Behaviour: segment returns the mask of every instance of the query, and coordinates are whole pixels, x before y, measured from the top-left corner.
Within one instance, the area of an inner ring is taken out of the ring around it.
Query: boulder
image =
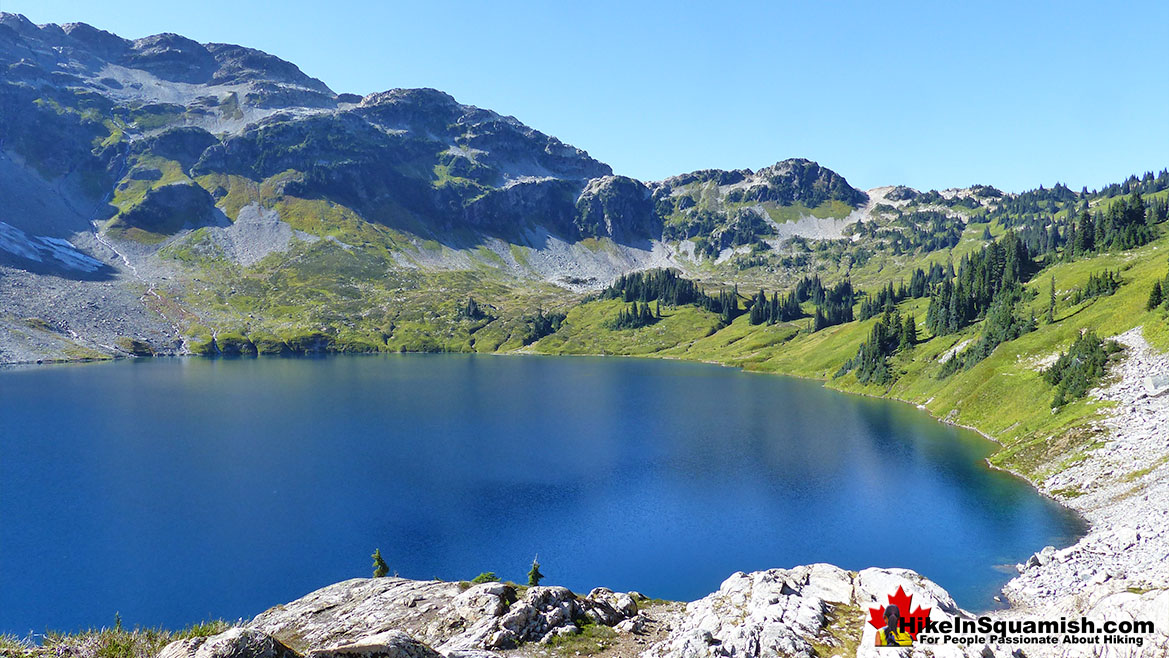
[[[464,617],[470,609],[466,607],[459,613],[454,603],[462,591],[457,583],[434,581],[417,581],[398,578],[385,577],[351,579],[320,589],[297,600],[271,609],[257,616],[248,625],[279,638],[288,645],[301,651],[348,644],[391,630],[402,631],[421,641],[435,646],[466,631],[477,620]]]
[[[516,601],[516,591],[511,587],[499,582],[492,582],[475,585],[456,596],[453,603],[455,612],[463,618],[470,621],[477,620],[485,616],[496,617],[503,615],[508,609],[509,604]]]
[[[260,631],[243,628],[234,628],[214,636],[194,638],[172,642],[162,649],[157,658],[299,658],[299,654],[271,636]]]
[[[635,616],[638,611],[637,603],[631,595],[622,593],[615,593],[607,588],[594,588],[582,602],[585,614],[597,623],[608,626],[613,626],[626,619]]]

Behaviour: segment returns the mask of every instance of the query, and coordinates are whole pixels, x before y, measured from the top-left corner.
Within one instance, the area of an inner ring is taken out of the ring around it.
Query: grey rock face
[[[62,26],[63,30],[67,35],[99,57],[110,61],[114,61],[124,56],[132,46],[132,42],[107,31],[98,29],[85,23],[70,23]]]
[[[647,239],[661,235],[661,221],[654,215],[654,207],[649,188],[639,181],[623,176],[607,176],[590,180],[577,200],[575,224],[583,237],[611,237],[615,240],[622,242],[638,238]]]
[[[770,201],[782,205],[801,203],[813,208],[826,201],[835,200],[856,207],[868,200],[865,193],[849,185],[844,178],[835,172],[807,159],[798,158],[785,160],[758,170],[743,169],[730,171],[709,169],[671,177],[653,185],[656,196],[668,196],[676,189],[695,183],[714,183],[719,189],[719,195],[733,203]]]
[[[842,176],[814,162],[804,159],[789,159],[755,172],[750,185],[731,192],[727,199],[733,202],[748,201],[773,201],[785,205],[800,203],[814,207],[828,200],[840,200],[854,207],[867,201],[865,193],[851,187]]]
[[[635,617],[638,613],[638,607],[636,601],[630,594],[622,593],[616,593],[607,588],[594,588],[585,599],[585,614],[599,625],[614,626],[628,619]]]
[[[386,578],[352,579],[320,589],[292,602],[272,608],[253,619],[248,626],[279,638],[292,647],[302,651],[353,643],[363,638],[390,630],[401,630],[428,644],[437,644],[458,634],[467,623],[455,609],[454,602],[461,592],[457,583]]]
[[[512,648],[524,643],[546,641],[554,637],[580,632],[578,623],[588,619],[607,626],[637,618],[637,605],[631,596],[599,588],[583,599],[564,587],[531,587],[519,597],[513,587],[500,583],[484,583],[462,590],[457,583],[380,578],[346,580],[260,614],[248,626],[301,651],[314,652],[327,648],[346,647],[346,652],[357,652],[354,646],[379,644],[382,634],[397,630],[446,654]]]
[[[176,34],[166,33],[143,38],[134,41],[131,50],[123,55],[118,63],[127,67],[146,71],[164,80],[196,84],[208,83],[218,67],[214,56],[202,45],[194,41]]]
[[[305,658],[443,658],[439,653],[401,631],[392,630],[363,638],[355,642],[334,647],[310,652]]]
[[[205,46],[208,52],[214,57],[218,66],[212,78],[218,84],[237,84],[262,81],[296,86],[304,90],[327,96],[333,96],[332,91],[321,81],[305,74],[294,64],[259,50],[231,44],[212,43]]]
[[[159,653],[158,658],[300,658],[297,653],[265,633],[245,628],[234,628],[215,636],[177,641],[168,645]]]
[[[904,186],[896,186],[886,194],[886,198],[893,201],[910,201],[919,196],[919,193],[914,189]]]

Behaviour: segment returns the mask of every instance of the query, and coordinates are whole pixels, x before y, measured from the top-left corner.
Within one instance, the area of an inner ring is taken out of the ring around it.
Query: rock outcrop
[[[158,658],[299,658],[299,654],[267,634],[252,629],[242,628],[233,628],[217,635],[177,641],[168,645],[159,653]]]
[[[866,608],[887,605],[887,597],[901,587],[916,594],[912,605],[931,609],[930,616],[939,620],[970,614],[959,609],[951,597],[939,586],[912,571],[901,569],[867,569],[858,573],[850,572],[828,564],[815,564],[786,570],[776,569],[748,574],[738,572],[724,581],[717,592],[687,605],[685,612],[667,639],[654,645],[643,654],[643,658],[703,658],[751,656],[789,656],[805,658],[842,652],[846,646],[860,646],[862,650],[873,647],[876,629],[864,621],[869,617]]]
[[[390,630],[375,635],[363,638],[354,642],[324,649],[315,650],[307,654],[306,658],[443,658],[441,654],[403,632],[398,630]]]
[[[251,621],[246,628],[271,637],[300,652],[315,655],[324,650],[343,651],[340,655],[372,655],[364,648],[383,642],[386,633],[400,632],[445,654],[514,648],[525,643],[548,642],[559,636],[577,634],[583,624],[614,626],[633,620],[628,629],[637,627],[638,606],[633,596],[599,587],[582,597],[563,587],[518,588],[502,583],[486,583],[469,586],[439,581],[416,581],[398,578],[352,579],[315,591],[295,601],[268,610]]]
[[[635,637],[644,633],[649,620],[638,604],[639,595],[598,588],[581,597],[562,587],[517,588],[500,582],[467,586],[456,583],[379,578],[346,580],[267,611],[241,627],[216,636],[171,643],[159,658],[245,658],[250,650],[262,658],[479,658],[580,633],[582,625],[612,627],[620,634]],[[937,620],[968,616],[941,587],[911,571],[900,569],[866,569],[858,574],[825,563],[793,568],[734,574],[715,593],[686,605],[684,611],[654,617],[660,626],[653,643],[631,644],[643,658],[786,656],[809,658],[860,646],[859,655],[877,655],[873,648],[876,629],[867,623],[869,607],[884,606],[899,587],[914,594],[913,606],[930,609],[930,617]],[[929,650],[930,655],[962,655],[962,651]],[[981,655],[982,646],[967,650],[968,655]]]

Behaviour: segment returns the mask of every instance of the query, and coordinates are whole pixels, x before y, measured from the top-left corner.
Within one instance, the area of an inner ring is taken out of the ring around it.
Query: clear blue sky
[[[900,3],[827,1],[681,2],[384,2],[368,0],[256,2],[215,0],[187,3],[121,0],[0,0],[0,9],[23,13],[36,23],[83,21],[130,38],[175,31],[200,41],[233,42],[258,48],[290,60],[337,91],[364,93],[398,87],[435,87],[462,101],[499,111],[584,149],[620,173],[648,180],[701,168],[761,167],[787,157],[808,157],[830,167],[861,188],[900,183],[923,189],[990,183],[1012,192],[1062,181],[1076,188],[1101,186],[1137,172],[1169,166],[1169,1],[1149,0],[1114,6],[1085,2]]]

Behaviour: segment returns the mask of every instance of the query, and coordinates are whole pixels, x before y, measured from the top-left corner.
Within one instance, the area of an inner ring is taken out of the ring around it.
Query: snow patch
[[[46,258],[56,261],[60,265],[71,270],[90,273],[98,271],[105,265],[101,262],[83,253],[68,241],[63,239],[44,236],[36,236],[30,237],[23,231],[4,222],[0,222],[0,249],[25,259],[43,263]]]

